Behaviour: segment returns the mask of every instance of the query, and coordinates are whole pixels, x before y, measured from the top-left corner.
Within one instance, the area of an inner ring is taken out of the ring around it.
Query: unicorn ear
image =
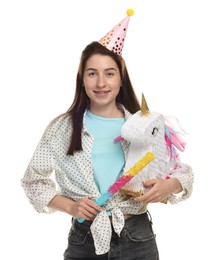
[[[147,116],[148,116],[150,112],[145,98],[143,93],[142,92],[142,96],[141,109],[141,115],[146,117]]]

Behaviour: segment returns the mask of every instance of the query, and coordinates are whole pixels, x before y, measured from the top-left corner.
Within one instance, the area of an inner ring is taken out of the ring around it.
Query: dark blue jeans
[[[112,229],[112,235],[111,244],[109,252],[103,255],[96,255],[93,240],[90,230],[91,222],[87,221],[80,223],[78,221],[74,221],[71,228],[68,239],[68,246],[64,253],[64,260],[78,260],[76,259],[95,260],[97,259],[102,260],[158,260],[159,258],[158,250],[154,233],[152,227],[152,223],[151,218],[148,212],[140,215],[133,216],[129,218],[125,221],[125,225],[121,233],[120,238]]]

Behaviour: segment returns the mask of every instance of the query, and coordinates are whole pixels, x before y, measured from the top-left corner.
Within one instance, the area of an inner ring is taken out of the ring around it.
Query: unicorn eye
[[[152,135],[155,136],[157,135],[158,131],[159,131],[157,127],[154,127],[152,131]]]

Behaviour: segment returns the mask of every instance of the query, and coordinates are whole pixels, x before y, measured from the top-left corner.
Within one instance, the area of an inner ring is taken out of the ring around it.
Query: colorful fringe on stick
[[[147,154],[143,157],[131,168],[124,174],[112,185],[111,185],[109,189],[99,197],[95,201],[97,205],[102,206],[108,201],[110,197],[111,197],[127,184],[132,178],[136,175],[148,164],[155,158],[154,154],[151,152],[147,152]],[[78,222],[82,223],[85,220],[82,218],[78,218]]]

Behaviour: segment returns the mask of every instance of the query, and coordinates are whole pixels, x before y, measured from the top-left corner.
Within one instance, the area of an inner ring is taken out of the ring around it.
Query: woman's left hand
[[[143,185],[148,189],[143,195],[136,198],[134,199],[137,201],[145,203],[157,202],[161,202],[166,200],[170,194],[175,193],[173,194],[178,193],[182,191],[182,187],[178,179],[174,178],[169,178],[171,179],[154,179],[147,181],[143,182]]]

